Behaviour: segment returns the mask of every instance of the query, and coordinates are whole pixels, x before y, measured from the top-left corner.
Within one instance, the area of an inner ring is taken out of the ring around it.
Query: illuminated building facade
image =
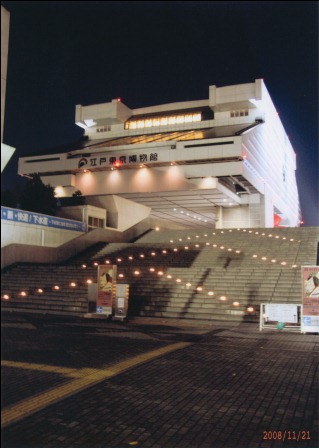
[[[36,172],[40,174],[44,182],[55,187],[58,196],[69,196],[79,189],[92,205],[109,207],[108,197],[119,198],[127,204],[136,204],[137,210],[142,210],[141,219],[148,215],[167,227],[219,228],[288,226],[295,227],[300,225],[299,200],[295,174],[296,166],[295,154],[263,81],[259,79],[252,83],[223,87],[209,86],[209,99],[174,103],[130,110],[119,98],[108,103],[86,106],[76,105],[76,124],[84,129],[84,137],[78,145],[60,152],[20,158],[19,163],[19,174],[26,175]]]

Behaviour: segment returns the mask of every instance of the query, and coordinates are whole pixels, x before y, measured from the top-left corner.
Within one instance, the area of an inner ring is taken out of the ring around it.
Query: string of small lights
[[[48,292],[57,291],[64,288],[79,288],[93,283],[92,278],[81,281],[72,281],[65,285],[57,285],[57,284],[34,288],[25,288],[17,293],[12,293],[6,292],[0,297],[4,300],[10,300],[10,298],[25,298],[29,296],[40,296]],[[193,246],[190,242],[193,237],[187,235],[186,240],[188,241],[187,245],[174,247],[171,251],[175,253],[185,250],[185,252],[194,249],[199,250],[209,246],[215,249],[226,252],[232,252],[236,254],[240,254],[241,250],[214,243],[207,241],[204,245],[196,243]],[[264,232],[255,231],[244,229],[237,229],[237,231],[248,232],[248,233],[263,236],[267,236],[270,238],[281,239],[290,243],[296,242],[300,244],[300,240],[297,241],[293,238],[282,237],[269,233],[268,235]],[[263,255],[253,254],[251,257],[256,260],[260,260],[263,262],[278,263],[282,266],[288,266],[287,261],[274,258]],[[156,272],[155,268],[151,267],[147,272],[155,273],[160,277],[169,281],[174,279],[174,276],[168,272],[160,270]],[[205,294],[210,297],[215,296],[215,292],[211,290],[206,291],[203,286],[197,285],[194,290],[197,294]],[[178,276],[174,281],[180,286],[190,290],[192,286],[191,282],[182,279]],[[148,255],[155,258],[159,253],[166,256],[172,252],[168,249],[157,250],[157,252],[153,251]],[[113,262],[109,259],[105,260],[103,264],[111,264],[122,263],[123,259],[119,257]],[[221,302],[225,302],[230,299],[224,294],[219,294],[217,299]],[[140,268],[135,268],[133,275],[138,276],[145,275],[145,272],[140,270]],[[142,253],[138,255],[137,259],[148,261],[147,254]],[[82,263],[81,268],[84,269],[89,268],[92,262]],[[245,310],[249,313],[256,311],[253,306],[248,306]],[[240,307],[240,302],[234,300],[231,304],[235,307]],[[122,272],[118,272],[118,278],[123,279],[126,275]],[[130,262],[137,258],[130,254],[127,258]],[[92,265],[96,268],[101,264],[95,260]],[[291,268],[296,269],[299,265],[293,264]],[[184,242],[182,238],[179,238],[178,243]],[[195,239],[199,239],[200,235],[195,235]],[[212,236],[216,236],[216,232],[212,232]],[[170,244],[174,244],[174,240],[170,240]],[[228,233],[222,230],[220,234]],[[227,232],[234,232],[230,228]],[[205,239],[209,234],[204,234]],[[158,227],[156,230],[159,231]]]

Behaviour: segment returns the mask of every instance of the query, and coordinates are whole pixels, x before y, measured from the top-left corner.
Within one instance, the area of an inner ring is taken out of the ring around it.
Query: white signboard
[[[298,323],[298,316],[297,305],[291,304],[265,304],[265,320],[278,322],[289,323]]]

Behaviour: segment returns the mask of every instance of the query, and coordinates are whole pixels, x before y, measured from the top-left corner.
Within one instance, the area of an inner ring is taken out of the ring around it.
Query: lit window
[[[200,112],[192,114],[184,114],[173,116],[164,116],[160,117],[148,118],[144,120],[132,120],[125,123],[125,129],[139,129],[147,127],[165,126],[170,125],[187,123],[198,122],[202,120],[202,114]],[[102,128],[98,128],[97,132],[102,132]]]

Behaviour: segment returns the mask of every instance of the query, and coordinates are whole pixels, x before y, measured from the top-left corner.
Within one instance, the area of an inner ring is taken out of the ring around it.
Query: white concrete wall
[[[222,219],[222,227],[217,228],[250,228],[249,215],[249,206],[247,206],[227,208],[223,208]]]
[[[44,227],[39,225],[27,224],[16,222],[12,222],[5,220],[1,220],[1,248],[13,244],[27,244],[36,246],[57,247],[83,234],[82,232]]]
[[[257,127],[243,136],[244,175],[261,193],[265,195],[265,221],[264,225],[267,227],[273,227],[273,211],[275,206],[282,213],[291,227],[299,226],[299,202],[295,171],[296,169],[296,158],[292,147],[265,86],[263,84],[263,97],[262,101],[256,101],[256,103],[265,115],[265,123]]]
[[[107,209],[107,224],[108,228],[113,228],[123,232],[149,217],[151,210],[149,207],[134,202],[124,198],[119,197],[115,195],[106,195],[108,196],[93,197],[89,197],[88,201],[98,207]]]
[[[107,221],[107,211],[103,208],[98,207],[91,205],[81,205],[77,206],[70,206],[62,207],[60,211],[58,212],[58,216],[65,218],[85,222],[88,226],[88,218],[91,217],[102,219],[104,222],[104,227],[106,227]]]
[[[136,239],[140,235],[151,228],[155,228],[155,224],[149,219],[140,222],[134,226],[128,229],[124,232],[120,232],[114,229],[95,229],[87,233],[82,234],[78,232],[76,237],[58,247],[50,247],[36,246],[25,244],[11,244],[1,248],[1,269],[18,262],[41,263],[60,263],[80,253],[95,244],[101,242],[129,242]]]

